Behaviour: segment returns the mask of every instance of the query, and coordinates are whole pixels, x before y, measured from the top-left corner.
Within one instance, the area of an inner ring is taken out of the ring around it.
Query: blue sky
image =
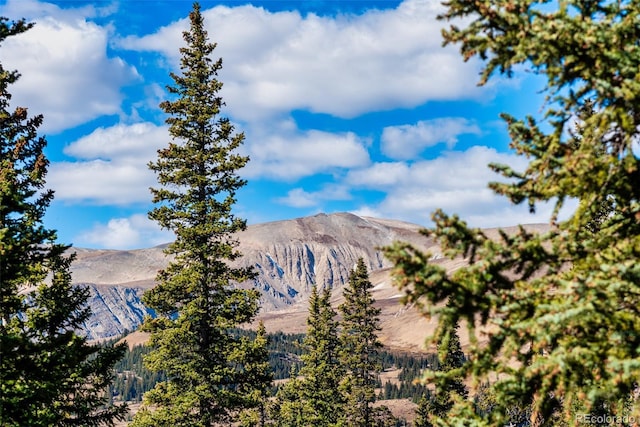
[[[443,7],[435,0],[376,1],[271,1],[255,2],[200,2],[210,39],[219,45],[213,54],[223,58],[222,95],[227,105],[224,114],[247,136],[243,150],[252,160],[240,173],[250,182],[239,194],[235,212],[252,223],[294,218],[324,212],[351,212],[361,215],[403,220],[429,226],[431,212],[440,207],[467,220],[470,225],[488,227],[548,221],[549,211],[544,206],[533,216],[525,206],[513,206],[487,189],[487,182],[500,178],[487,168],[489,162],[508,163],[521,170],[527,162],[510,152],[508,136],[498,113],[506,110],[517,117],[540,113],[542,81],[523,71],[510,80],[497,75],[486,87],[477,87],[480,62],[463,62],[455,46],[443,48],[440,32],[444,24],[435,18]],[[46,216],[46,226],[57,229],[60,241],[82,247],[125,249],[147,247],[169,241],[172,237],[146,218],[151,205],[148,188],[155,185],[155,177],[145,166],[169,140],[164,114],[157,106],[165,97],[170,71],[178,72],[179,50],[192,2],[179,0],[61,1],[10,0],[0,3],[0,15],[13,19],[24,18],[37,24],[30,32],[8,39],[0,48],[0,60],[7,69],[18,69],[23,77],[11,88],[14,104],[28,107],[31,114],[44,114],[45,120],[41,132],[49,142],[47,154],[51,162],[47,182],[57,195]]]

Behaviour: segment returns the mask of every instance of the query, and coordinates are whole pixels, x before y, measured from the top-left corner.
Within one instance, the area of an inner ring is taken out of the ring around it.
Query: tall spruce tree
[[[325,288],[320,294],[314,285],[309,302],[309,316],[307,320],[307,332],[303,342],[302,367],[299,374],[303,377],[300,389],[301,397],[306,403],[306,407],[310,413],[306,415],[306,425],[327,426],[335,425],[339,418],[343,404],[342,396],[339,389],[339,384],[343,376],[344,370],[339,361],[339,348],[336,313],[331,306],[331,292],[329,288]]]
[[[260,320],[256,333],[256,338],[250,343],[251,347],[248,352],[243,363],[244,374],[246,378],[242,384],[240,390],[245,396],[247,409],[242,412],[240,417],[242,426],[263,427],[268,424],[269,420],[268,413],[269,408],[267,404],[271,393],[270,387],[273,380],[273,373],[272,368],[269,362],[269,349],[268,351],[269,340],[264,323]]]
[[[293,371],[293,377],[280,390],[277,397],[279,412],[276,416],[281,426],[334,426],[341,417],[343,405],[343,399],[339,387],[344,371],[339,359],[339,347],[336,314],[330,304],[331,292],[327,287],[320,293],[315,285],[309,299],[309,315],[307,319],[307,331],[302,344],[301,367],[299,371]]]
[[[378,351],[383,346],[376,335],[380,331],[379,320],[380,309],[374,307],[374,300],[371,294],[372,286],[364,260],[360,257],[355,268],[351,273],[348,284],[343,291],[345,301],[338,307],[342,317],[340,324],[340,362],[347,373],[340,386],[344,394],[345,404],[341,421],[343,425],[365,427],[373,426],[376,422],[376,412],[372,405],[376,398],[375,392],[377,375],[382,368],[377,358]]]
[[[210,57],[216,45],[209,42],[198,2],[194,3],[190,18],[190,29],[182,34],[187,46],[180,49],[182,74],[170,73],[175,85],[167,87],[174,100],[162,102],[159,106],[170,115],[167,121],[173,141],[158,153],[158,160],[149,166],[156,173],[160,187],[152,189],[153,199],[157,206],[148,215],[164,228],[174,231],[176,239],[165,251],[175,259],[157,277],[157,286],[145,294],[144,302],[158,312],[158,318],[146,320],[144,328],[152,333],[149,344],[156,349],[145,360],[150,369],[166,371],[168,380],[159,384],[143,398],[147,408],[136,416],[133,426],[208,426],[230,422],[240,414],[241,410],[256,405],[253,390],[259,389],[266,377],[256,377],[252,365],[261,349],[250,339],[234,332],[235,328],[253,319],[258,309],[257,291],[243,289],[236,285],[253,277],[252,269],[233,268],[230,263],[240,257],[234,233],[246,229],[246,222],[232,214],[236,193],[246,182],[238,176],[238,170],[245,166],[249,158],[236,153],[244,139],[243,133],[235,133],[229,120],[219,116],[223,102],[219,94],[222,84],[217,78],[223,60],[212,61]]]
[[[440,333],[465,318],[471,338],[470,361],[464,369],[482,384],[495,377],[489,389],[496,401],[490,412],[474,410],[473,402],[460,402],[446,421],[450,425],[501,425],[509,420],[509,408],[531,406],[530,420],[537,425],[576,425],[585,420],[573,411],[579,401],[583,412],[599,411],[600,402],[607,402],[608,415],[640,419],[640,404],[637,394],[640,362],[640,157],[636,148],[640,130],[640,47],[639,2],[574,0],[552,3],[528,0],[491,1],[449,0],[442,18],[458,22],[444,32],[445,43],[459,43],[465,60],[477,56],[486,61],[479,83],[484,84],[497,72],[509,75],[522,66],[547,79],[543,124],[531,117],[521,120],[504,114],[514,150],[530,161],[525,171],[516,171],[505,165],[490,165],[510,181],[490,184],[492,189],[515,203],[527,202],[532,212],[541,201],[555,204],[549,232],[532,233],[523,228],[492,240],[483,231],[469,228],[460,218],[437,211],[433,216],[435,229],[425,232],[438,240],[446,257],[466,257],[468,265],[451,273],[429,260],[429,256],[405,244],[397,244],[386,253],[395,262],[397,281],[409,291],[409,301],[420,301],[439,315]],[[581,124],[579,142],[569,131],[572,121],[589,106],[593,112]],[[568,199],[579,201],[567,220],[558,221],[558,213]],[[477,340],[481,329],[489,342]]]
[[[127,407],[109,405],[106,391],[113,378],[113,367],[124,351],[124,346],[103,348],[88,344],[86,339],[77,333],[91,313],[87,305],[88,289],[72,286],[69,268],[74,256],[64,255],[69,246],[56,243],[56,232],[45,227],[43,217],[53,198],[53,191],[44,189],[48,163],[43,151],[48,143],[36,133],[44,118],[40,115],[29,117],[26,107],[17,107],[11,110],[9,88],[19,77],[18,72],[5,70],[0,63],[0,426],[23,426],[112,425],[116,419],[123,419]],[[21,20],[13,23],[3,16],[0,20],[0,44],[7,38],[27,31],[33,25]]]
[[[339,390],[339,385],[344,373],[344,368],[340,365],[339,354],[338,327],[336,313],[331,306],[331,290],[327,287],[320,294],[314,285],[309,302],[309,316],[307,320],[307,333],[303,342],[302,367],[299,374],[303,377],[301,393],[311,411],[307,420],[309,425],[320,426],[333,426],[339,418],[340,410],[343,406],[342,396]]]

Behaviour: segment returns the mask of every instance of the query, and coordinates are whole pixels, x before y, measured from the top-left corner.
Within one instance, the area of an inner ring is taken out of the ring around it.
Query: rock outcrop
[[[419,234],[420,226],[401,222],[359,217],[353,214],[341,213],[329,215],[322,214],[293,220],[281,221],[251,226],[243,233],[239,233],[240,249],[244,255],[240,262],[242,266],[253,265],[259,274],[253,285],[262,291],[262,311],[277,310],[306,299],[315,283],[321,288],[339,289],[348,281],[349,274],[361,256],[371,272],[389,267],[391,263],[383,257],[381,248],[398,240],[413,242],[423,247],[428,245],[429,241]]]
[[[85,284],[90,289],[90,297],[88,303],[92,310],[92,316],[84,325],[84,331],[89,339],[99,339],[122,335],[136,330],[146,315],[155,316],[154,311],[142,305],[141,298],[145,288],[141,287],[116,285],[107,286],[103,285]]]

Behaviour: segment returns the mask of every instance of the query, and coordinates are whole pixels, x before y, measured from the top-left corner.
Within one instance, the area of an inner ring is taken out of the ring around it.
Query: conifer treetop
[[[133,426],[209,426],[240,421],[265,420],[264,396],[271,381],[264,328],[260,328],[255,339],[237,334],[237,329],[254,319],[260,306],[256,289],[244,289],[238,285],[254,276],[252,269],[233,267],[232,262],[241,256],[234,233],[246,229],[246,221],[236,216],[233,211],[237,192],[246,182],[237,173],[248,162],[248,157],[239,155],[236,151],[244,140],[244,135],[236,132],[228,119],[219,115],[223,102],[219,94],[222,84],[217,77],[223,60],[211,60],[216,45],[209,42],[199,4],[194,3],[190,16],[190,29],[183,33],[185,45],[181,50],[181,73],[170,73],[174,84],[168,87],[171,98],[159,105],[168,115],[169,133],[172,138],[167,147],[158,151],[157,160],[148,166],[156,173],[159,186],[152,189],[154,208],[148,216],[176,234],[176,239],[165,251],[176,256],[157,276],[157,285],[143,295],[143,302],[158,313],[158,318],[145,320],[144,328],[151,332],[150,345],[156,348],[144,361],[151,370],[167,372],[167,381],[160,383],[144,396],[145,408],[136,415]]]

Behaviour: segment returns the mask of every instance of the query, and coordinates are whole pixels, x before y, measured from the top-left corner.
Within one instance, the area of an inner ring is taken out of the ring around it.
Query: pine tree
[[[177,239],[167,247],[166,253],[175,256],[167,268],[158,274],[156,287],[145,294],[144,302],[159,314],[158,318],[145,321],[145,328],[151,332],[150,345],[156,348],[145,360],[151,370],[167,372],[167,381],[160,383],[143,397],[147,408],[136,415],[133,426],[209,426],[219,423],[229,423],[238,416],[242,409],[255,405],[253,391],[263,386],[252,381],[268,381],[264,376],[257,378],[254,364],[262,350],[258,344],[238,334],[234,329],[252,320],[258,309],[258,295],[256,291],[243,289],[236,285],[253,277],[252,269],[232,267],[230,263],[240,257],[234,233],[246,229],[246,222],[232,213],[237,191],[246,183],[237,173],[249,159],[236,153],[244,139],[243,133],[234,133],[234,128],[227,118],[219,117],[223,102],[218,93],[223,85],[216,77],[222,66],[222,60],[213,61],[210,57],[217,45],[209,43],[199,4],[194,3],[190,18],[190,29],[182,34],[187,45],[181,49],[181,75],[170,73],[175,85],[167,87],[174,100],[161,103],[160,107],[171,116],[166,120],[173,140],[167,148],[159,150],[157,161],[149,165],[156,174],[161,188],[152,188],[153,200],[157,205],[148,215],[164,228],[174,231]]]
[[[298,367],[294,363],[291,367],[289,378],[286,383],[279,388],[276,396],[275,403],[272,409],[272,418],[278,427],[301,427],[309,425],[306,421],[311,410],[308,406],[308,402],[301,398],[301,391],[303,379],[299,375]]]
[[[69,246],[56,243],[56,232],[45,227],[43,217],[53,198],[53,191],[44,189],[48,162],[43,152],[47,144],[45,138],[36,134],[43,119],[41,115],[29,117],[26,107],[10,108],[11,95],[7,89],[20,77],[16,71],[7,71],[0,65],[0,426],[19,426],[112,425],[116,419],[123,419],[127,407],[109,405],[108,387],[113,379],[113,367],[124,351],[124,346],[103,348],[88,344],[86,339],[77,333],[91,313],[87,305],[88,289],[71,286],[70,266],[74,256],[64,255]],[[27,31],[32,25],[22,20],[14,22],[0,17],[0,44],[7,38]]]
[[[244,360],[243,365],[245,380],[241,386],[240,391],[245,395],[247,400],[246,405],[249,409],[244,410],[241,416],[241,425],[262,427],[268,424],[268,411],[267,402],[270,392],[270,386],[273,380],[273,374],[271,366],[269,362],[269,353],[268,349],[269,341],[264,324],[260,320],[254,341],[246,339],[246,343],[249,347]]]
[[[339,417],[343,403],[339,387],[340,380],[342,379],[344,370],[340,364],[338,351],[339,347],[337,329],[336,313],[330,305],[331,290],[326,287],[320,295],[315,285],[309,300],[309,316],[307,320],[307,333],[303,342],[304,353],[301,357],[302,363],[300,374],[303,378],[300,389],[301,397],[305,402],[310,413],[306,416],[306,425],[325,426],[335,425]]]
[[[579,148],[583,138],[583,132],[588,132],[588,128],[585,128],[586,124],[595,112],[593,105],[588,99],[580,108],[576,116],[576,121],[573,129],[568,129],[571,136],[569,142],[574,150]],[[614,201],[612,197],[605,197],[599,200],[600,205],[594,210],[589,221],[584,224],[585,230],[592,233],[597,233],[606,219],[612,214]],[[596,145],[595,149],[599,150],[601,155],[606,155],[607,145],[602,142],[599,148]]]
[[[542,201],[554,205],[549,231],[534,234],[523,227],[513,234],[502,233],[494,240],[480,230],[469,228],[460,218],[438,211],[433,215],[434,229],[425,233],[434,237],[447,257],[465,257],[469,264],[451,273],[429,260],[429,255],[401,243],[386,252],[395,263],[398,283],[409,291],[408,301],[420,302],[439,316],[439,333],[466,319],[471,339],[469,372],[480,384],[497,377],[489,388],[496,401],[490,413],[478,413],[471,402],[460,402],[448,422],[452,425],[502,425],[509,421],[509,407],[530,408],[530,421],[539,425],[577,425],[581,420],[572,409],[581,401],[584,412],[597,411],[601,402],[607,402],[609,415],[640,418],[640,403],[636,394],[640,375],[640,184],[640,157],[634,149],[640,133],[640,89],[639,2],[569,0],[552,4],[528,0],[482,2],[466,0],[450,0],[442,18],[458,22],[444,32],[445,43],[458,43],[466,60],[477,55],[485,61],[480,84],[486,83],[496,72],[510,75],[523,66],[547,80],[542,124],[530,116],[521,121],[504,113],[514,150],[530,160],[524,171],[516,171],[504,164],[490,166],[509,180],[489,186],[515,204],[526,202],[533,212]],[[572,121],[589,106],[593,112],[582,120],[579,141],[569,132]],[[560,210],[571,198],[579,203],[566,220],[558,220]],[[478,343],[479,330],[486,334],[487,343]]]
[[[376,357],[382,346],[376,334],[380,330],[379,319],[380,309],[374,307],[374,301],[370,291],[372,287],[364,260],[360,258],[355,269],[351,273],[348,286],[343,291],[345,300],[338,309],[342,316],[340,336],[340,361],[346,372],[345,378],[340,384],[346,403],[342,421],[344,425],[368,427],[375,424],[375,416],[372,404],[375,400],[376,375],[382,369]]]
[[[420,399],[418,403],[418,407],[416,409],[416,417],[414,421],[414,427],[433,427],[434,424],[431,421],[431,417],[434,412],[432,399],[430,397],[423,395]]]
[[[278,425],[287,426],[334,426],[339,421],[343,406],[343,399],[339,387],[344,371],[339,359],[339,345],[337,331],[336,313],[330,305],[331,291],[327,288],[320,293],[315,285],[309,299],[309,315],[307,319],[307,332],[302,343],[301,367],[299,371],[294,370],[289,380],[280,390],[277,396],[279,411],[275,416],[279,421]]]
[[[464,375],[462,369],[464,367],[466,359],[461,347],[457,326],[444,335],[438,345],[438,354],[439,364],[438,371],[442,374],[438,376],[440,381],[437,382],[435,395],[434,397],[435,405],[434,415],[441,417],[445,417],[452,407],[456,394],[459,398],[466,399],[468,396],[468,390],[464,383]]]
[[[464,374],[463,370],[466,359],[462,350],[456,326],[442,336],[437,346],[438,356],[437,372],[433,372],[428,378],[436,384],[435,392],[430,398],[422,397],[418,407],[418,417],[422,426],[430,426],[435,424],[434,419],[447,419],[456,399],[466,399],[469,393],[464,383]]]

